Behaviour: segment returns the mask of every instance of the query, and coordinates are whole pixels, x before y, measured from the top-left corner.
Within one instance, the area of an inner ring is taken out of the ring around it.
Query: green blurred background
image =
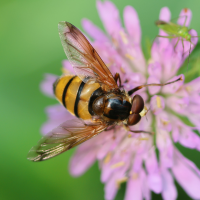
[[[0,107],[1,116],[0,125],[1,136],[0,143],[1,156],[0,171],[0,199],[4,200],[27,199],[59,199],[78,200],[82,199],[93,200],[100,200],[104,199],[104,186],[100,181],[100,173],[97,163],[82,176],[77,178],[71,177],[68,170],[69,160],[75,150],[71,150],[66,153],[48,161],[38,163],[34,163],[27,160],[26,156],[29,150],[41,137],[39,130],[42,124],[47,119],[43,109],[48,105],[57,104],[56,100],[46,97],[39,91],[39,85],[45,72],[61,75],[61,61],[66,58],[58,35],[57,26],[58,22],[66,20],[75,25],[82,30],[80,22],[82,18],[88,18],[103,29],[103,27],[96,9],[96,1],[92,0],[58,0],[54,1],[48,0],[0,0],[0,86],[1,90]],[[126,5],[132,5],[137,11],[141,22],[143,43],[144,44],[146,38],[153,40],[158,31],[153,22],[158,19],[160,9],[164,6],[168,6],[172,13],[172,18],[178,17],[181,9],[187,7],[191,9],[193,13],[193,17],[191,25],[200,34],[199,14],[200,0],[194,0],[190,1],[186,0],[178,1],[170,0],[166,1],[154,0],[129,0],[125,1],[119,0],[115,0],[114,2],[120,11],[121,16]],[[180,150],[200,167],[199,158],[200,154],[194,151],[182,149]],[[125,183],[119,191],[116,199],[123,199],[125,188]],[[179,199],[189,199],[182,189],[178,187],[179,195]],[[161,199],[161,196],[153,194],[153,199]]]

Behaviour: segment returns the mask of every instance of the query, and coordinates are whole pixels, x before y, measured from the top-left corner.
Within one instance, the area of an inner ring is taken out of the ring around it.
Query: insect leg
[[[116,73],[114,77],[114,78],[117,83],[118,78],[119,80],[119,87],[122,87],[120,75],[119,73]]]
[[[179,78],[174,81],[169,82],[164,84],[154,84],[156,83],[142,85],[134,88],[132,90],[128,91],[128,94],[131,95],[138,90],[142,89],[143,87],[152,86],[162,86],[166,85],[171,84],[180,80],[183,80],[181,76],[180,78]]]
[[[185,15],[183,16],[176,17],[170,20],[172,22],[176,23],[176,20],[180,18],[183,18],[184,17],[185,19],[186,15]]]
[[[104,131],[109,131],[115,129],[115,125],[114,125],[112,126],[111,126],[105,129]]]
[[[185,28],[185,26],[187,19],[188,16],[185,16],[185,20],[183,25]]]
[[[157,35],[156,37],[168,38],[169,39],[176,38],[176,36],[165,36]]]
[[[182,40],[183,52],[184,54],[184,42],[182,38],[181,42]]]
[[[187,73],[188,71],[189,62],[191,50],[191,44],[193,43],[190,43],[190,46],[188,59],[187,68]]]
[[[147,131],[141,130],[130,130],[130,127],[126,125],[124,125],[124,127],[127,131],[135,133],[146,133],[152,135],[154,135],[154,132]]]
[[[142,130],[138,130],[132,131],[134,130],[129,130],[130,132],[137,133],[148,133],[146,134],[154,135],[154,132],[151,132]]]
[[[179,37],[174,47],[174,51],[176,52],[176,46],[177,46],[180,39]]]

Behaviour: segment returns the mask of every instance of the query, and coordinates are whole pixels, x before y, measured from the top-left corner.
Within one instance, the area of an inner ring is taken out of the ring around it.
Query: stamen
[[[132,134],[128,134],[128,138],[131,138],[132,136]]]
[[[126,73],[123,67],[120,67],[121,72],[125,74]]]
[[[141,117],[145,116],[148,111],[147,107],[145,105],[144,108],[139,114]]]
[[[150,139],[148,138],[139,138],[139,140],[146,140],[146,141]]]
[[[137,173],[133,173],[132,177],[134,180],[138,178],[138,174]]]
[[[131,60],[134,60],[134,57],[129,54],[125,54],[125,57]]]
[[[163,120],[161,119],[162,124],[165,126],[166,126],[171,122],[169,121]]]
[[[112,38],[113,45],[114,44],[117,48],[119,46],[118,41],[116,39]]]
[[[184,8],[184,12],[187,13],[188,12],[188,8]]]
[[[68,74],[66,75],[70,74],[70,71],[64,68],[61,69],[61,70],[63,74]]]
[[[115,164],[114,163],[111,167],[111,169],[115,169],[121,167],[122,165],[123,167],[125,163],[122,161],[120,162],[119,162]]]
[[[128,40],[124,32],[122,31],[120,31],[120,35],[124,44],[128,44]]]
[[[112,155],[110,151],[106,156],[104,160],[104,162],[105,164],[109,162],[111,159],[111,157]]]
[[[162,108],[161,101],[160,97],[156,96],[156,103],[158,108]]]
[[[193,91],[191,90],[193,89],[189,86],[185,87],[185,89],[189,92]]]
[[[126,131],[130,131],[130,130],[129,126],[127,126],[123,124],[123,126]]]
[[[117,180],[116,183],[117,188],[119,189],[121,184],[127,181],[129,179],[127,177],[123,177],[123,178]]]
[[[112,64],[111,62],[109,63],[108,63],[105,65],[109,68]]]

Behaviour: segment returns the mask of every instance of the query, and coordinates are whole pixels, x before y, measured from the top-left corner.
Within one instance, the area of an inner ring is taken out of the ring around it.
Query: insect
[[[190,42],[190,46],[189,53],[190,55],[191,48],[191,44],[193,44],[194,45],[191,40],[193,38],[199,36],[193,36],[189,33],[191,29],[189,29],[186,25],[187,20],[187,16],[182,16],[180,17],[185,17],[185,20],[183,26],[177,24],[172,22],[167,22],[160,20],[156,21],[155,24],[162,30],[169,35],[167,36],[163,36],[159,35],[156,37],[168,38],[170,39],[177,38],[177,41],[174,47],[174,50],[176,50],[176,48],[180,40],[181,40],[183,49],[183,54],[184,52],[184,41],[186,41]],[[188,10],[186,7],[184,10],[185,14],[186,12],[187,14]]]
[[[64,122],[41,139],[38,144],[31,149],[28,155],[28,159],[35,161],[41,161],[46,160],[62,153],[80,144],[113,126],[123,124],[128,130],[130,126],[137,124],[146,112],[143,99],[140,95],[135,95],[132,99],[131,96],[135,91],[147,86],[163,86],[181,80],[181,78],[165,84],[150,84],[138,86],[127,92],[122,88],[120,76],[118,73],[113,77],[110,71],[105,64],[96,51],[79,29],[67,22],[60,22],[58,26],[60,38],[65,52],[77,75],[76,76],[66,75],[59,78],[53,85],[54,93],[59,102],[65,106],[67,110],[77,117],[77,119]],[[148,132],[139,130],[131,132],[137,133],[141,132],[150,133]],[[119,79],[119,87],[117,82]]]

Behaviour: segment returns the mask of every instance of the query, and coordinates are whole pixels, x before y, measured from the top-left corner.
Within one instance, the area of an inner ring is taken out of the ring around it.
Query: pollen
[[[133,136],[130,134],[128,134],[128,138],[131,138]]]
[[[126,131],[130,131],[130,130],[129,126],[125,126],[123,123],[123,126]]]
[[[122,161],[117,163],[116,163],[111,166],[111,169],[115,169],[121,167],[122,165],[123,167],[125,163]]]
[[[130,111],[130,114],[132,114],[132,111]]]
[[[120,35],[124,44],[128,44],[128,40],[127,37],[123,31],[120,31]]]
[[[109,162],[111,159],[111,152],[109,152],[106,156],[104,160],[104,162],[105,164]]]
[[[188,8],[184,8],[184,12],[187,13],[188,12]]]
[[[111,63],[107,63],[106,66],[109,68],[111,65]]]
[[[133,173],[132,178],[133,180],[134,178],[134,180],[138,178],[138,174],[137,173]]]
[[[125,54],[125,57],[131,60],[134,60],[134,57],[129,54]]]
[[[139,138],[139,140],[144,140],[148,141],[150,139],[146,137],[142,138]]]
[[[123,178],[117,180],[116,183],[117,188],[119,189],[121,184],[126,182],[128,179],[127,177],[123,177]]]
[[[70,73],[70,71],[64,68],[61,69],[61,70],[63,74],[69,75]]]
[[[183,81],[183,77],[181,75],[180,80]]]
[[[161,120],[162,124],[165,126],[167,126],[170,122],[171,121]]]
[[[193,91],[191,90],[193,89],[189,86],[186,86],[185,89],[189,92]]]
[[[160,97],[156,96],[156,103],[158,108],[162,108],[161,101]]]
[[[112,41],[115,46],[115,47],[119,47],[118,41],[114,38],[112,38]]]
[[[123,67],[120,67],[121,72],[125,74],[125,71]]]
[[[145,116],[148,111],[147,107],[145,105],[144,108],[139,114],[141,117]]]

